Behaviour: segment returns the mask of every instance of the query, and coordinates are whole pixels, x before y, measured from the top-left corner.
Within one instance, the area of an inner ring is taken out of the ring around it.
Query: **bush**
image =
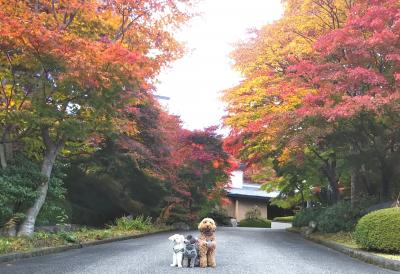
[[[387,252],[400,252],[400,239],[399,235],[400,227],[400,208],[389,208],[372,212],[366,215],[359,220],[354,233],[355,240],[362,248]]]
[[[251,209],[247,211],[245,215],[246,219],[260,219],[261,217],[261,212],[258,206],[256,206]]]
[[[358,209],[352,209],[350,203],[351,202],[345,202],[343,201],[325,209],[318,215],[317,220],[317,230],[327,233],[335,233],[341,231],[353,231],[357,222],[362,215],[364,215],[362,210]]]
[[[293,219],[293,226],[295,227],[299,227],[308,226],[310,222],[311,221],[315,221],[316,223],[318,215],[322,212],[322,208],[305,208],[296,214]]]
[[[328,233],[335,233],[341,231],[353,231],[357,222],[362,216],[366,214],[367,203],[362,203],[357,207],[352,209],[349,201],[342,201],[330,207],[326,208],[310,208],[304,209],[295,215],[293,222],[293,226],[297,227],[308,226],[310,221],[315,221],[317,225],[317,230],[321,232]]]
[[[248,219],[244,219],[239,222],[239,227],[254,227],[267,228],[271,228],[271,221],[263,218],[250,218],[252,219],[246,218]]]
[[[274,221],[281,222],[293,222],[294,216],[286,216],[284,217],[276,217],[272,220]]]
[[[151,221],[151,217],[145,217],[141,215],[134,218],[123,217],[116,219],[115,224],[116,225],[111,228],[114,229],[125,231],[135,230],[142,231],[148,231],[153,227]]]

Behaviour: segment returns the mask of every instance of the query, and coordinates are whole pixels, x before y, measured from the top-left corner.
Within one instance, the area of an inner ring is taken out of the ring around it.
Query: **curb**
[[[400,271],[400,261],[394,260],[389,259],[375,255],[365,251],[352,248],[336,243],[322,240],[318,239],[314,239],[305,235],[301,234],[301,232],[290,230],[286,230],[292,233],[296,233],[301,235],[304,238],[315,243],[322,245],[347,255],[351,257],[362,261],[371,264],[384,268],[396,271]]]
[[[29,258],[51,254],[58,253],[74,249],[79,249],[87,247],[93,246],[115,242],[139,238],[168,232],[175,231],[175,228],[170,230],[166,230],[147,233],[135,235],[122,236],[118,237],[92,241],[87,242],[79,244],[73,244],[56,247],[52,247],[42,248],[32,251],[27,252],[11,253],[3,255],[0,255],[0,263],[10,262],[15,261],[22,259]]]

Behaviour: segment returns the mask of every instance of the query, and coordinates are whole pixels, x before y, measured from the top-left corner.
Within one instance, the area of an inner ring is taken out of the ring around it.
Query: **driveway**
[[[356,274],[399,273],[392,271],[386,270],[362,262],[327,248],[305,240],[297,234],[289,233],[282,229],[232,228],[220,228],[217,232],[217,268],[197,269],[180,269],[169,266],[172,259],[172,245],[167,239],[171,233],[158,234],[136,239],[72,250],[61,253],[21,260],[16,262],[0,265],[0,273],[26,273],[30,274],[83,273],[97,274],[102,273],[125,273],[130,274],[141,273],[145,274],[158,273],[184,273],[188,274],[207,273],[229,274],[262,273],[314,273],[318,274],[325,273],[352,273]],[[192,233],[197,235],[197,231]]]

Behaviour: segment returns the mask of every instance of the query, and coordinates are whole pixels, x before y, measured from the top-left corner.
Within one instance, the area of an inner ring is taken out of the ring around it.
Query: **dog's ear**
[[[217,227],[216,228],[216,224],[214,220],[212,219],[211,218],[212,224],[212,231],[215,232]]]
[[[203,220],[204,222],[204,218],[199,224],[198,226],[198,230],[201,231]]]
[[[173,241],[175,240],[177,234],[175,234],[171,236],[168,238],[168,240]]]

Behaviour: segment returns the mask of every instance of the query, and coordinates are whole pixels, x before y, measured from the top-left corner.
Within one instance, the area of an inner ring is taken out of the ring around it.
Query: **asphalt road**
[[[0,265],[0,274],[15,273],[21,274],[26,273],[32,274],[81,273],[101,274],[124,273],[134,274],[139,273],[183,273],[187,274],[208,273],[229,274],[238,273],[242,274],[249,273],[319,273],[355,273],[360,274],[375,273],[398,273],[373,266],[351,258],[347,256],[303,239],[299,235],[287,232],[281,229],[220,228],[217,232],[217,268],[196,269],[170,267],[172,256],[172,245],[167,239],[171,233],[154,235],[136,239],[73,250],[41,257],[37,257]],[[192,233],[197,235],[197,231]]]

